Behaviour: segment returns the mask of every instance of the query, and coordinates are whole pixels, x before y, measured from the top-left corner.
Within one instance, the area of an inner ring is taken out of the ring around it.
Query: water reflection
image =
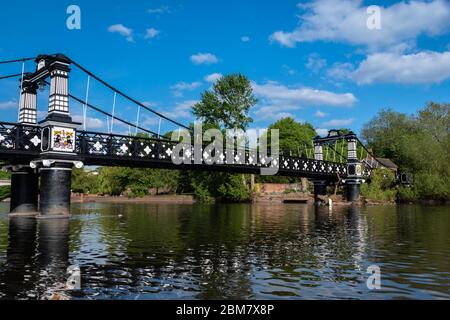
[[[4,299],[38,299],[42,297],[47,290],[65,282],[69,252],[68,248],[69,238],[69,221],[63,219],[59,220],[42,220],[38,221],[31,218],[12,218],[9,222],[9,244],[7,250],[5,265],[2,267],[0,277],[0,291]]]
[[[26,298],[26,292],[27,292],[34,287],[34,280],[31,274],[33,259],[36,253],[36,237],[37,223],[35,219],[19,218],[11,220],[9,224],[9,243],[7,251],[7,256],[6,263],[1,282],[4,287],[1,291],[4,292],[8,292],[9,297],[13,298]]]
[[[450,298],[449,232],[450,220],[445,207],[428,208],[414,207],[378,207],[361,209],[357,207],[335,208],[332,213],[326,208],[316,208],[303,205],[162,205],[82,204],[73,207],[74,216],[70,221],[64,220],[35,221],[31,220],[11,220],[9,224],[9,240],[6,259],[2,259],[2,239],[0,235],[0,292],[6,298],[39,298],[47,287],[66,280],[65,270],[70,263],[81,266],[83,290],[72,295],[75,299],[301,299],[338,298],[346,299],[437,298]],[[382,291],[370,291],[366,286],[366,268],[377,263],[382,269]],[[0,218],[0,231],[5,223]]]

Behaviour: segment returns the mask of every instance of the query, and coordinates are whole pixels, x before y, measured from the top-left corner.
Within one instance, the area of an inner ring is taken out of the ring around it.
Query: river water
[[[69,220],[61,220],[7,219],[8,204],[0,204],[0,299],[40,299],[47,290],[67,281],[66,268],[70,265],[79,265],[82,275],[82,291],[67,293],[74,299],[450,299],[450,211],[448,206],[383,206],[363,208],[351,207],[330,210],[303,205],[195,205],[105,204],[73,204],[73,217]],[[381,273],[381,289],[370,290],[367,285],[368,266],[379,266]]]

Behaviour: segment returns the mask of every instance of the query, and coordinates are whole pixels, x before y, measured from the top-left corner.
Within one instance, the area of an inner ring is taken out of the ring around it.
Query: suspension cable
[[[32,57],[34,58],[25,58],[13,60],[0,61],[0,64],[6,64],[13,63],[24,62],[36,59],[36,57]]]
[[[158,131],[158,140],[160,137],[161,127],[161,123],[162,119],[160,116],[159,120]]]
[[[109,113],[104,111],[99,108],[92,105],[93,104],[88,103],[87,106],[92,109],[104,115],[106,115],[112,118],[129,126],[134,126],[135,125],[123,119],[116,117],[118,116],[111,117],[113,116]],[[69,93],[69,97],[73,99],[82,104],[86,103],[83,100],[76,97],[70,94]],[[151,131],[141,127],[139,127],[140,130],[145,132],[154,136],[158,135],[157,134]]]
[[[16,74],[4,76],[0,76],[0,80],[9,79],[9,78],[13,78],[21,76],[21,73],[17,74]]]
[[[21,80],[20,85],[20,94],[19,101],[18,114],[17,121],[20,122],[20,111],[22,103],[22,99],[23,83],[24,79],[25,65],[25,61],[23,61],[22,64]]]
[[[86,125],[87,107],[89,97],[90,81],[90,76],[88,76],[86,89],[86,93],[85,104],[83,106],[83,126],[85,132],[86,130]]]
[[[135,131],[135,132],[136,137],[138,133],[138,129],[140,116],[141,107],[138,108],[137,117]]]
[[[104,111],[97,107],[96,107],[89,103],[86,104],[86,105],[92,109],[104,115],[110,116],[113,119],[115,119],[129,126],[134,126],[133,124],[123,119],[119,118],[115,116],[114,117],[110,114],[109,113]],[[75,100],[83,105],[84,104],[85,104],[85,101],[72,95],[73,94],[68,94],[69,97]],[[156,133],[141,127],[139,127],[139,129],[154,136],[156,135]],[[49,85],[48,81],[45,81],[46,84]]]
[[[115,113],[116,101],[117,94],[115,91],[114,93],[113,106],[112,110],[112,114],[111,127],[110,134],[112,134],[113,130]]]
[[[176,125],[184,128],[190,131],[192,129],[188,127],[167,117],[162,114],[155,111],[149,108],[142,103],[131,97],[114,87],[109,84],[95,75],[91,72],[83,67],[79,64],[69,58],[70,61],[81,70],[107,87],[120,95],[125,98],[141,107],[150,112],[166,120],[167,120]]]
[[[361,144],[363,148],[376,162],[378,164],[382,166],[385,166],[371,153],[370,153],[363,143],[358,139],[360,138],[357,138],[357,141]]]
[[[341,161],[345,161],[346,158],[341,154],[343,153],[339,153],[336,149],[331,146],[328,147],[330,148],[335,152],[335,156],[337,153],[341,159]]]

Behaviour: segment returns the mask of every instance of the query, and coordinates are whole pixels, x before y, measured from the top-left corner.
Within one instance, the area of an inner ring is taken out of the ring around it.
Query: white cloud
[[[145,106],[149,108],[155,107],[159,104],[158,103],[150,101],[144,101],[141,103]]]
[[[287,112],[285,111],[290,110],[294,111],[299,109],[299,107],[294,107],[290,106],[288,107],[284,106],[284,108],[280,110],[280,106],[276,105],[271,105],[273,106],[265,106],[261,107],[257,110],[254,113],[257,119],[260,120],[270,120],[275,121],[280,120],[280,119],[289,117],[291,118],[295,118],[295,115],[291,112]]]
[[[14,100],[8,100],[10,101],[0,102],[0,110],[2,110],[18,108],[18,102]]]
[[[167,6],[160,6],[162,7],[148,9],[147,12],[147,13],[151,14],[155,14],[158,15],[171,13],[171,11],[169,7]]]
[[[318,41],[339,42],[366,46],[370,49],[385,48],[391,47],[400,43],[408,43],[413,46],[417,37],[421,35],[435,36],[443,34],[450,29],[450,0],[426,0],[402,1],[387,7],[383,7],[381,11],[381,30],[370,30],[367,26],[367,20],[369,16],[362,0],[315,0],[309,3],[297,5],[301,11],[299,27],[290,32],[278,31],[272,34],[270,39],[287,47],[294,47],[297,43]]]
[[[220,73],[214,73],[209,75],[208,75],[203,79],[206,81],[210,83],[214,83],[218,81],[219,79],[223,77],[224,76]]]
[[[293,68],[287,65],[283,65],[282,67],[285,72],[289,75],[295,75],[297,72],[298,71]]]
[[[193,63],[197,65],[204,64],[208,65],[210,64],[214,64],[218,63],[218,58],[214,55],[210,53],[197,53],[199,54],[192,55],[190,58]]]
[[[241,36],[241,41],[244,42],[250,42],[250,40],[251,40],[249,36],[243,36],[242,38]]]
[[[185,90],[186,91],[192,91],[200,87],[203,84],[200,82],[193,82],[191,83],[181,82],[172,86],[171,89],[173,91],[174,95],[178,97],[182,97]]]
[[[316,110],[315,117],[319,118],[323,118],[327,116],[327,114],[319,110],[317,112]]]
[[[348,126],[352,124],[356,120],[352,118],[350,119],[335,119],[324,123],[323,125],[329,127],[336,127],[334,128]]]
[[[321,71],[327,65],[327,61],[326,60],[321,58],[318,54],[312,54],[308,57],[308,61],[305,66],[305,67],[315,73],[317,73]]]
[[[112,25],[108,28],[108,32],[113,33],[117,33],[124,37],[125,37],[128,42],[134,42],[133,31],[133,29],[125,27],[123,24],[115,24],[117,25]]]
[[[156,116],[152,117],[148,116],[144,116],[141,122],[142,122],[142,126],[148,129],[150,127],[154,127],[159,125],[159,117]],[[154,131],[156,130],[152,130],[150,131]]]
[[[329,130],[327,129],[320,128],[316,129],[316,132],[318,135],[324,137],[322,136],[327,136],[329,132]]]
[[[187,101],[180,102],[176,104],[174,109],[171,111],[163,112],[164,115],[170,118],[176,119],[180,118],[187,119],[185,118],[190,118],[192,117],[191,110],[194,105],[198,103],[198,101],[196,100],[185,100]]]
[[[323,105],[334,106],[349,107],[356,103],[357,101],[356,97],[351,93],[340,94],[327,91],[319,90],[306,87],[294,88],[289,88],[276,82],[269,82],[263,85],[253,83],[253,88],[256,95],[261,98],[274,102],[279,102],[280,104],[304,106],[315,105]]]
[[[103,121],[100,119],[92,117],[86,117],[86,126],[87,130],[91,130],[104,129],[106,133],[107,129],[107,126],[106,121],[107,120]],[[83,116],[81,115],[73,115],[73,121],[76,122],[83,123]],[[79,126],[83,128],[83,125]]]
[[[146,34],[144,38],[147,40],[150,39],[152,39],[158,36],[161,32],[161,31],[154,28],[150,28],[146,30]]]
[[[331,68],[327,70],[327,76],[331,78],[342,80],[344,79],[348,79],[355,68],[352,63],[335,63]]]
[[[359,66],[355,71],[349,74],[350,78],[360,84],[383,83],[418,84],[431,83],[439,83],[450,78],[450,51],[441,53],[437,52],[421,52],[414,54],[403,55],[395,53],[378,53],[370,55]]]
[[[257,109],[254,113],[258,120],[263,120],[267,119],[276,120],[286,117],[291,117],[295,118],[294,112],[304,107],[319,105],[323,105],[341,107],[350,107],[358,101],[353,94],[349,93],[340,94],[331,92],[304,87],[298,87],[290,88],[276,82],[268,82],[261,85],[253,82],[252,86],[255,94],[258,98],[260,102]]]

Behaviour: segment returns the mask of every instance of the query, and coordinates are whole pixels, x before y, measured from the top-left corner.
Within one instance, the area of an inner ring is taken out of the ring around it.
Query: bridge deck
[[[75,150],[75,155],[70,159],[83,161],[85,165],[114,166],[157,168],[184,170],[223,171],[227,172],[260,174],[262,168],[267,168],[275,166],[279,167],[278,175],[331,180],[336,180],[340,177],[345,177],[347,173],[347,168],[345,164],[286,156],[281,156],[276,160],[272,162],[266,157],[262,157],[251,151],[235,149],[232,155],[224,154],[216,154],[220,158],[219,163],[210,165],[211,154],[204,153],[200,163],[194,164],[194,149],[190,146],[185,148],[183,157],[187,164],[175,165],[171,158],[176,142],[160,139],[138,137],[80,131],[76,133]],[[41,153],[41,128],[34,126],[24,126],[11,123],[0,123],[0,159],[12,161],[28,161],[46,156]]]

